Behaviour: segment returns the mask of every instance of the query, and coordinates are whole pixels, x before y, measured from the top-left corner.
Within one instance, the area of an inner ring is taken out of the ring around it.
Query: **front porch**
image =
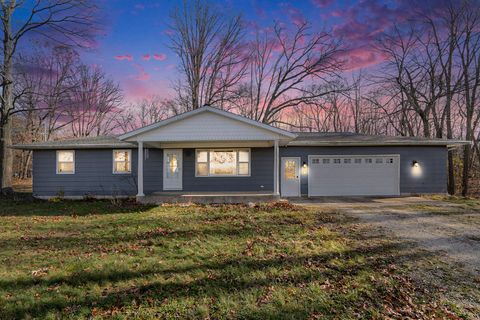
[[[144,204],[182,203],[211,204],[222,204],[257,203],[274,202],[279,200],[280,196],[277,194],[265,192],[192,192],[172,191],[156,192],[145,196],[137,197],[137,202]]]
[[[208,106],[199,108],[120,136],[121,140],[137,144],[137,201],[145,203],[184,202],[211,203],[228,203],[265,202],[278,200],[280,196],[280,166],[279,149],[297,136],[287,131]],[[157,174],[161,174],[160,180]]]

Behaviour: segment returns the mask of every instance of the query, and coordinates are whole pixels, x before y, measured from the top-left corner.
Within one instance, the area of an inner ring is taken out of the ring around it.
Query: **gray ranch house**
[[[16,148],[33,150],[33,195],[38,198],[61,196],[67,198],[136,196],[139,201],[148,202],[176,201],[181,198],[190,200],[210,198],[212,202],[239,202],[254,199],[264,201],[281,197],[364,196],[396,196],[414,194],[446,193],[447,179],[447,149],[453,147],[463,145],[465,141],[364,135],[349,133],[297,133],[287,131],[209,106],[205,106],[119,136],[100,137],[44,142],[12,146]]]

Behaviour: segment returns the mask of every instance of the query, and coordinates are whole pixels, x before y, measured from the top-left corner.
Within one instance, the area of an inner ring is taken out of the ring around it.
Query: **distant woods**
[[[350,45],[327,30],[316,29],[309,21],[297,21],[288,24],[273,20],[269,26],[260,26],[247,22],[241,15],[230,12],[206,0],[184,0],[172,11],[168,25],[169,35],[159,40],[166,44],[176,56],[178,74],[171,84],[174,94],[168,97],[151,96],[133,103],[126,103],[119,85],[99,68],[82,62],[77,53],[85,42],[95,37],[76,18],[60,28],[73,28],[68,37],[57,35],[58,25],[49,32],[39,26],[38,38],[47,39],[50,45],[33,53],[17,50],[11,54],[11,61],[4,58],[4,91],[2,109],[4,140],[8,145],[8,129],[13,134],[13,142],[29,142],[67,137],[115,134],[134,129],[207,104],[240,114],[258,121],[296,131],[348,131],[361,133],[472,140],[472,146],[448,154],[449,178],[449,192],[478,192],[477,179],[480,161],[479,138],[480,105],[478,96],[480,88],[480,7],[478,1],[448,1],[434,13],[413,11],[409,20],[392,25],[383,31],[371,45],[383,59],[380,64],[365,70],[351,70],[348,61]],[[88,2],[71,0],[74,11],[86,4],[83,20],[91,31],[96,27],[94,9]],[[31,154],[19,152],[14,172],[17,176],[26,177],[30,174]],[[3,28],[8,27],[9,6],[5,3],[2,7],[4,20]],[[17,34],[22,27],[15,26]]]

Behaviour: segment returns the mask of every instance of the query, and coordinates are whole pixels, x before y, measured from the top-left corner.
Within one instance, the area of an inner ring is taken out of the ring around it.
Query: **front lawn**
[[[285,204],[267,205],[252,208],[237,206],[142,207],[129,203],[114,205],[109,202],[25,202],[1,201],[0,206],[0,318],[133,318],[246,318],[269,319],[288,318],[305,319],[392,318],[415,318],[456,317],[430,292],[423,291],[401,272],[400,261],[415,259],[415,253],[401,249],[394,241],[364,231],[362,226],[336,213],[294,207]]]

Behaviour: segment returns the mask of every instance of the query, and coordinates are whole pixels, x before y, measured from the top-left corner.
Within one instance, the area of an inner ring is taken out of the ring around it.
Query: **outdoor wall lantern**
[[[305,175],[307,174],[308,167],[306,162],[304,161],[303,160],[302,167],[302,174]]]
[[[423,175],[423,171],[418,161],[414,160],[412,162],[412,168],[411,173],[413,177],[418,178],[422,177]]]

